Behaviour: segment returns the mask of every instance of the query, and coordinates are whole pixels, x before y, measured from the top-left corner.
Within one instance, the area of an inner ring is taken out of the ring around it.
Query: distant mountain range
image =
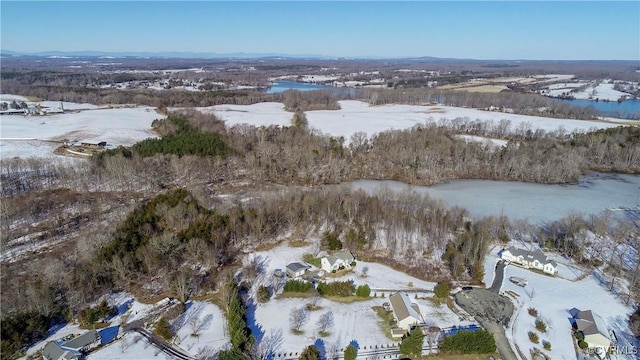
[[[427,56],[423,57],[389,57],[371,56],[349,57],[341,57],[312,54],[291,54],[269,53],[251,53],[241,52],[221,54],[219,53],[197,52],[115,52],[93,51],[47,51],[30,53],[7,50],[0,50],[0,56],[7,57],[80,57],[124,58],[172,58],[195,59],[302,59],[329,60],[367,59],[376,60],[390,59],[433,60],[455,60],[450,59],[431,57]]]

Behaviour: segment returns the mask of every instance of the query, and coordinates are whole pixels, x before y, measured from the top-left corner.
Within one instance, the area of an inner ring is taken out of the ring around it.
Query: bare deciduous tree
[[[275,354],[284,342],[284,338],[283,334],[282,329],[273,330],[273,328],[269,333],[269,334],[263,337],[257,345],[255,349],[255,354],[258,359],[262,360],[273,359]]]
[[[300,328],[306,323],[309,318],[309,313],[307,309],[303,307],[299,308],[295,308],[291,310],[289,320],[290,325],[292,330],[300,331]]]
[[[329,311],[321,315],[318,321],[318,331],[321,332],[327,332],[333,327],[334,323],[334,316],[332,311]]]

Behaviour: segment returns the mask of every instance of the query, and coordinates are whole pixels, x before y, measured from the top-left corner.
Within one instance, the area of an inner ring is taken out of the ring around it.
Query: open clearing
[[[378,106],[371,106],[366,102],[349,100],[340,102],[341,110],[318,110],[305,112],[310,127],[318,130],[319,132],[333,136],[343,136],[348,144],[350,136],[357,132],[364,132],[371,136],[382,131],[407,129],[417,125],[436,123],[445,125],[452,120],[459,118],[492,122],[496,124],[505,119],[511,121],[511,131],[516,130],[520,126],[529,126],[532,130],[541,129],[548,131],[553,131],[561,127],[570,132],[614,127],[619,125],[602,121],[589,121],[565,119],[559,119],[486,111],[476,109],[442,106],[401,105],[397,104]],[[290,126],[293,113],[285,111],[283,104],[271,102],[251,105],[221,105],[196,109],[206,113],[213,113],[225,122],[228,127],[241,124],[247,124],[257,126],[277,125],[282,126]]]

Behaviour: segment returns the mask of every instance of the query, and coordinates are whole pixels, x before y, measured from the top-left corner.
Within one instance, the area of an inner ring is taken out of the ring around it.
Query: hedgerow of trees
[[[492,353],[496,352],[496,344],[493,335],[484,329],[482,329],[475,331],[462,331],[455,334],[446,336],[440,343],[439,346],[440,351],[445,352],[464,353],[462,354],[475,353],[483,354],[486,353]]]

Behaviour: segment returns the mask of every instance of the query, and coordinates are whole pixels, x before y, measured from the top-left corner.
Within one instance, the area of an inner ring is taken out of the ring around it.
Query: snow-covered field
[[[575,269],[571,265],[564,264],[559,269],[559,277],[552,277],[536,273],[513,265],[507,266],[501,291],[511,291],[519,294],[515,297],[507,295],[515,305],[515,309],[510,326],[506,331],[507,338],[514,343],[525,353],[535,347],[542,350],[542,340],[551,342],[551,351],[541,350],[554,359],[576,359],[571,332],[570,309],[592,310],[603,318],[609,328],[615,332],[621,345],[635,345],[628,326],[628,316],[632,311],[631,307],[623,305],[623,299],[618,298],[606,289],[605,285],[601,284],[597,275],[593,273],[581,280],[577,280]],[[499,249],[495,247],[485,259],[485,282],[493,280],[493,270]],[[529,315],[527,309],[532,307],[538,311],[538,316],[547,324],[547,330],[544,334],[534,329],[535,318]],[[511,275],[527,279],[528,285],[523,288],[512,283],[508,280]],[[540,338],[540,344],[533,344],[528,337],[528,331],[536,331]],[[618,359],[626,359],[622,355]]]
[[[468,142],[478,142],[484,144],[488,144],[492,147],[502,147],[507,145],[508,141],[508,140],[490,138],[486,137],[469,135],[457,135],[456,137],[463,139]]]
[[[26,157],[53,157],[53,151],[60,143],[47,142],[67,139],[77,142],[95,142],[106,141],[108,146],[129,145],[141,140],[155,136],[151,130],[151,121],[164,117],[151,107],[136,107],[132,108],[111,108],[107,109],[99,108],[71,113],[59,114],[44,116],[32,116],[8,115],[0,117],[0,158]],[[64,106],[64,107],[89,109],[94,105],[78,104]]]
[[[511,121],[511,129],[514,130],[521,126],[529,125],[532,130],[541,129],[552,131],[562,127],[567,131],[586,131],[591,129],[610,128],[618,125],[604,122],[558,119],[485,111],[474,109],[443,106],[395,105],[373,106],[361,101],[340,101],[341,110],[321,110],[305,112],[308,120],[309,126],[332,136],[344,136],[347,143],[352,134],[359,132],[366,132],[369,136],[383,131],[395,129],[407,129],[419,124],[432,123],[446,123],[457,118],[467,118],[471,120],[491,121],[497,124],[501,120],[506,119]],[[276,125],[289,126],[294,113],[284,111],[284,104],[271,102],[251,105],[221,105],[202,108],[197,108],[201,111],[214,114],[226,122],[229,127],[240,124],[248,124],[258,126]]]
[[[162,359],[166,358],[163,353],[142,336],[136,333],[128,333],[124,335],[116,342],[109,344],[102,348],[91,353],[87,357],[88,360],[129,360],[152,359],[157,358]]]
[[[615,90],[613,83],[601,83],[595,86],[591,85],[584,90],[579,92],[572,92],[571,95],[578,99],[598,99],[603,100],[616,101],[624,96],[630,96],[629,94]]]
[[[343,348],[353,341],[357,342],[360,347],[395,343],[382,330],[379,325],[380,319],[371,306],[380,306],[387,301],[392,290],[425,289],[432,290],[436,283],[420,280],[383,265],[355,260],[357,263],[354,271],[337,278],[331,278],[326,281],[339,281],[352,280],[356,286],[366,284],[375,289],[385,289],[385,298],[382,297],[382,291],[372,291],[378,296],[367,300],[344,304],[321,298],[317,304],[323,308],[309,312],[310,318],[301,329],[305,333],[297,336],[291,332],[289,324],[290,309],[303,307],[311,300],[304,298],[272,298],[268,303],[256,305],[253,311],[249,311],[249,321],[256,324],[252,327],[259,337],[282,334],[281,346],[275,352],[296,352],[311,344],[321,344],[326,349]],[[264,266],[264,272],[267,276],[277,269],[285,269],[287,262],[300,261],[305,253],[314,254],[317,250],[316,246],[291,247],[285,243],[272,249],[253,253],[248,257],[256,260]],[[453,326],[469,325],[471,323],[461,319],[445,306],[437,307],[429,300],[417,299],[411,294],[412,301],[418,304],[425,318],[442,328]],[[332,334],[324,338],[319,336],[317,326],[319,317],[330,310],[333,314],[335,325],[328,331]],[[426,295],[419,292],[419,296]]]
[[[187,311],[178,317],[171,325],[176,333],[176,337],[174,343],[187,352],[194,355],[213,354],[226,346],[229,342],[229,337],[225,330],[226,318],[221,310],[215,305],[209,302],[193,301],[187,301]]]
[[[623,97],[630,97],[630,94],[623,92],[614,89],[614,83],[610,80],[599,83],[585,82],[574,82],[560,83],[549,85],[547,90],[543,90],[544,95],[554,97],[567,96],[571,96],[577,99],[595,99],[611,101],[616,101]],[[577,88],[578,88],[586,86],[586,88],[577,92]]]

